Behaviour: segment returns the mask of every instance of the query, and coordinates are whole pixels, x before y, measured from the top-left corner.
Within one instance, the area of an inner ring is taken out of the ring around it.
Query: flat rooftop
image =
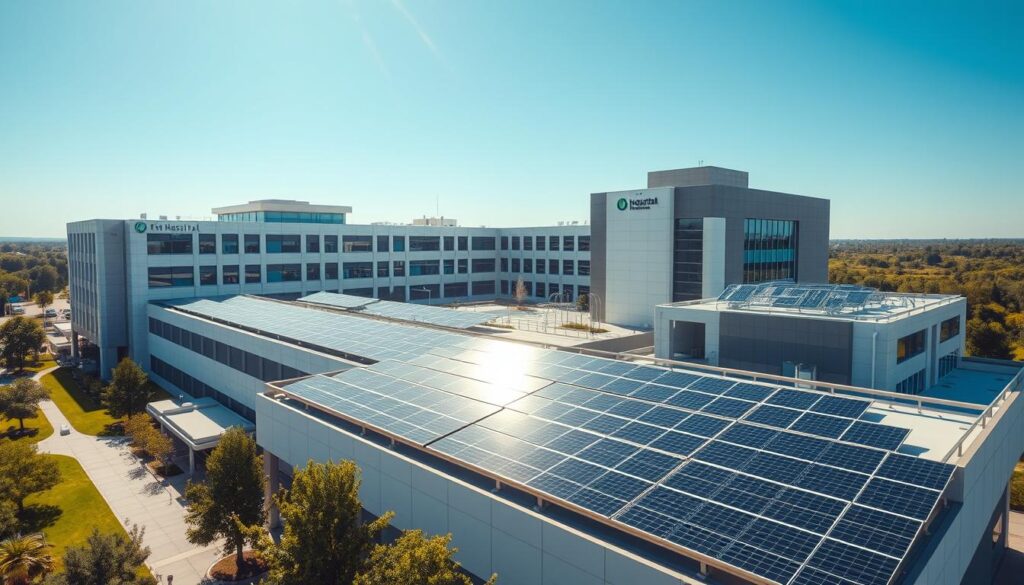
[[[345,423],[366,428],[434,458],[484,476],[675,554],[705,562],[745,579],[797,584],[840,578],[863,583],[886,582],[896,574],[937,507],[955,467],[949,453],[968,434],[982,406],[965,403],[946,404],[864,389],[862,395],[817,391],[724,376],[687,365],[664,366],[618,360],[512,342],[438,328],[249,297],[162,302],[167,308],[310,347],[359,356],[364,367],[272,385],[269,394],[302,404]],[[853,553],[861,560],[853,564],[840,561]],[[858,572],[871,566],[872,577]]]
[[[691,309],[719,312],[731,311],[761,313],[860,321],[890,321],[963,300],[962,296],[950,295],[883,292],[876,289],[852,285],[772,283],[731,285],[718,297],[698,300],[661,304],[659,308],[683,307]]]

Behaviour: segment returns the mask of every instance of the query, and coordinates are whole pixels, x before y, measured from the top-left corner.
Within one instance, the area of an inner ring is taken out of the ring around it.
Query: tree
[[[975,356],[1005,359],[1010,358],[1010,349],[1006,329],[998,322],[986,322],[975,318],[968,321],[966,345],[967,352],[971,355]]]
[[[14,368],[19,371],[23,370],[27,354],[38,351],[45,341],[45,332],[38,322],[33,319],[19,316],[10,319],[0,325],[0,354],[9,368]]]
[[[52,458],[39,454],[35,445],[19,441],[0,441],[0,500],[7,500],[15,503],[19,513],[23,511],[25,498],[32,494],[48,490],[60,482],[60,473],[57,463]]]
[[[167,461],[174,449],[173,442],[169,437],[159,430],[151,427],[151,431],[146,438],[145,449],[154,459],[160,466],[163,473],[166,474]]]
[[[49,397],[48,391],[36,380],[29,378],[18,378],[8,386],[0,387],[0,414],[9,420],[18,419],[20,431],[24,431],[24,419],[35,416],[38,408],[39,402]]]
[[[187,539],[194,544],[205,546],[220,538],[225,540],[225,554],[235,551],[237,568],[241,571],[244,563],[243,548],[246,543],[254,543],[251,534],[246,531],[246,527],[261,525],[265,522],[264,500],[265,478],[263,474],[262,457],[258,454],[255,441],[240,427],[232,427],[225,432],[207,460],[206,468],[207,476],[204,483],[188,483],[185,494],[188,501],[187,522]]]
[[[140,529],[136,524],[126,534],[118,533],[102,534],[94,527],[83,546],[70,546],[63,555],[64,572],[54,576],[46,581],[46,585],[146,585],[154,583],[153,578],[140,576],[139,570],[150,554],[150,549],[143,546],[144,529]]]
[[[153,428],[153,423],[152,418],[147,414],[142,413],[129,416],[122,425],[125,435],[129,437],[135,446],[144,449],[144,435]]]
[[[49,265],[38,265],[29,270],[28,274],[31,280],[31,288],[35,291],[52,291],[58,289],[61,283],[60,275],[54,267]]]
[[[429,538],[425,538],[420,530],[405,531],[394,543],[387,545],[377,545],[373,550],[368,560],[366,569],[355,578],[352,585],[472,585],[471,579],[464,573],[459,570],[460,565],[452,557],[458,550],[450,547],[451,534]],[[497,575],[492,575],[487,584],[496,584]]]
[[[260,550],[270,566],[269,583],[277,585],[300,585],[309,583],[350,584],[372,549],[376,539],[394,516],[389,511],[370,523],[363,523],[361,518],[362,506],[358,496],[360,485],[357,466],[351,461],[316,463],[310,460],[304,469],[296,470],[290,490],[282,490],[273,497],[284,521],[284,531],[278,544],[265,540]]]
[[[528,293],[526,289],[526,286],[521,276],[516,282],[513,293],[515,299],[518,305],[522,306],[521,305],[526,298],[528,297]]]
[[[148,383],[148,377],[139,365],[129,358],[121,360],[113,370],[111,381],[104,392],[103,399],[111,415],[115,417],[129,416],[143,411],[145,405],[152,397],[152,393]]]
[[[53,559],[50,552],[52,547],[45,541],[45,537],[41,533],[24,536],[15,536],[0,542],[0,576],[4,585],[27,585],[36,579],[52,570],[53,566]]]
[[[15,534],[18,527],[17,508],[14,502],[4,499],[0,494],[0,539],[6,538]]]
[[[54,297],[53,293],[47,290],[43,290],[34,294],[33,300],[43,313],[43,325],[46,326],[45,310],[48,306],[52,305],[54,301]]]

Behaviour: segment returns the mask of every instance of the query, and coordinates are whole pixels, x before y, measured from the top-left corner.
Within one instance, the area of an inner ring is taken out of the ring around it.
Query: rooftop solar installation
[[[311,376],[280,387],[288,397],[365,427],[672,551],[736,574],[786,585],[822,583],[890,584],[926,524],[936,513],[955,466],[898,453],[909,430],[866,420],[870,400],[614,360],[335,313],[247,297],[166,302],[180,310],[313,346],[366,356],[374,364],[337,374]]]
[[[875,289],[853,285],[837,284],[797,284],[789,282],[768,282],[759,284],[738,284],[729,286],[718,296],[718,301],[724,301],[736,306],[749,306],[772,307],[833,311],[861,308],[879,295]]]
[[[398,320],[428,324],[458,329],[466,329],[493,320],[496,315],[492,313],[463,311],[442,307],[389,301],[322,291],[300,298],[299,301],[359,312]]]

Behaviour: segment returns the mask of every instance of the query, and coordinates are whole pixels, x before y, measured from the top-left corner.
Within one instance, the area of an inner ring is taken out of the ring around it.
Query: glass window
[[[148,255],[192,254],[193,250],[193,238],[192,234],[152,233],[147,235],[147,251]]]
[[[373,297],[373,287],[361,287],[359,288],[350,288],[342,290],[343,294],[346,294],[355,296],[368,297]]]
[[[326,262],[325,265],[325,278],[329,280],[334,280],[338,279],[339,272],[338,271],[338,262]]]
[[[523,236],[523,251],[533,251],[533,242],[534,238],[531,236]]]
[[[536,236],[536,249],[539,251],[545,251],[546,247],[546,238],[543,236]]]
[[[200,285],[217,285],[217,268],[215,265],[199,266]]]
[[[574,261],[567,259],[563,260],[562,267],[562,273],[565,275],[570,275],[574,274]]]
[[[249,284],[261,283],[261,265],[257,264],[247,264],[245,268],[245,282]]]
[[[440,298],[440,286],[437,284],[427,284],[423,285],[409,286],[409,296],[410,300],[429,300]]]
[[[390,266],[389,262],[385,261],[380,261],[376,263],[376,274],[378,278],[388,278],[390,275]]]
[[[472,259],[472,273],[489,272],[495,272],[495,259],[491,258],[484,259]]]
[[[221,268],[222,275],[221,280],[222,284],[239,284],[239,269],[238,265],[223,265]]]
[[[453,259],[444,259],[443,262],[443,270],[444,274],[455,274],[455,263]]]
[[[531,258],[524,258],[523,261],[523,272],[528,273],[533,273],[533,262]]]
[[[409,251],[415,252],[420,251],[440,251],[440,240],[439,236],[409,236]]]
[[[578,275],[583,276],[590,276],[590,260],[579,260],[577,263],[577,271]]]
[[[546,274],[546,261],[543,259],[537,259],[536,264],[536,273],[541,274]],[[538,242],[543,241],[543,239],[538,239]]]
[[[673,259],[673,302],[677,302],[698,299],[702,297],[703,269],[703,218],[680,218],[675,220],[674,230]]]
[[[267,272],[267,282],[288,282],[301,280],[301,265],[296,263],[294,264],[267,264],[266,268]]]
[[[320,280],[321,268],[320,263],[306,263],[306,280],[311,281],[316,281]]]
[[[373,250],[372,236],[348,235],[342,236],[343,252],[347,253],[364,252],[372,252]]]
[[[558,236],[551,236],[548,238],[549,250],[554,251],[559,251],[559,243],[560,241]]]
[[[960,317],[957,316],[952,318],[942,321],[940,328],[940,342],[944,342],[960,334]]]
[[[509,246],[509,240],[508,236],[501,236],[500,240],[500,244],[501,250],[508,250]]]
[[[148,284],[149,288],[179,287],[194,285],[194,270],[192,266],[178,266],[176,267],[150,267],[148,270]]]
[[[490,236],[474,236],[472,239],[472,249],[475,251],[480,250],[484,251],[491,250],[495,250],[495,238]]]
[[[468,251],[468,236],[458,236],[458,251]]]
[[[244,252],[248,254],[259,254],[261,249],[260,242],[260,236],[257,234],[246,234],[244,237]]]
[[[501,272],[508,272],[509,265],[508,262],[508,258],[502,257],[500,260],[500,268]]]
[[[372,278],[374,268],[372,262],[345,262],[343,265],[342,275],[344,279],[363,278]]]
[[[324,238],[324,253],[338,253],[338,235],[325,235]]]
[[[521,259],[517,258],[512,258],[511,263],[511,272],[516,273],[521,272]]]
[[[897,351],[897,363],[901,363],[911,358],[924,352],[926,330],[921,330],[912,334],[903,337],[898,340]]]
[[[444,251],[455,251],[455,240],[454,236],[444,236],[443,240],[444,244]]]
[[[448,283],[444,284],[444,297],[451,298],[464,297],[469,296],[469,287],[467,282],[460,282],[458,283]]]
[[[266,245],[267,253],[301,253],[301,239],[299,235],[291,235],[269,234],[266,237]]]
[[[926,374],[926,370],[922,369],[898,383],[896,388],[896,392],[906,394],[919,394],[924,391]]]
[[[509,293],[509,282],[506,280],[502,280],[501,283],[501,294],[506,295],[510,294]]]
[[[377,252],[387,253],[390,249],[389,235],[377,235]]]
[[[554,275],[559,274],[559,267],[558,260],[554,259],[550,259],[548,263],[548,273]]]
[[[744,282],[755,283],[776,280],[797,280],[798,222],[787,220],[779,220],[748,218],[744,220]]]
[[[511,249],[514,250],[520,250],[520,236],[512,236],[511,239]]]
[[[221,234],[221,248],[222,254],[237,254],[239,251],[239,242],[237,234]]]
[[[459,274],[466,274],[468,271],[468,260],[464,258],[458,260],[457,266]]]
[[[392,238],[393,242],[393,252],[405,252],[405,236],[395,236]]]
[[[398,277],[405,277],[405,261],[393,261],[393,276]]]
[[[434,275],[439,274],[439,260],[414,260],[409,263],[409,276],[415,276]]]
[[[216,234],[199,234],[198,238],[199,240],[199,254],[216,254]]]
[[[306,253],[320,253],[320,236],[316,234],[308,234],[305,236],[306,242]]]
[[[495,281],[491,280],[481,280],[472,282],[472,294],[475,296],[489,295],[491,296],[495,295]]]
[[[563,236],[563,251],[573,251],[575,247],[574,244],[574,236]]]
[[[590,251],[590,236],[584,236],[582,235],[577,237],[578,243],[578,251]]]

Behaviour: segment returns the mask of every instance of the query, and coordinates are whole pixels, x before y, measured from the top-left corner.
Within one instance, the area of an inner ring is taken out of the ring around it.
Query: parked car
[[[23,315],[25,314],[25,310],[23,306],[17,305],[12,308],[12,310],[11,314],[14,315]]]
[[[70,433],[70,429],[67,423],[62,423],[60,427],[60,435],[69,435]]]
[[[57,317],[57,313],[56,309],[50,308],[49,308],[44,311],[44,316],[47,318],[55,318]]]

